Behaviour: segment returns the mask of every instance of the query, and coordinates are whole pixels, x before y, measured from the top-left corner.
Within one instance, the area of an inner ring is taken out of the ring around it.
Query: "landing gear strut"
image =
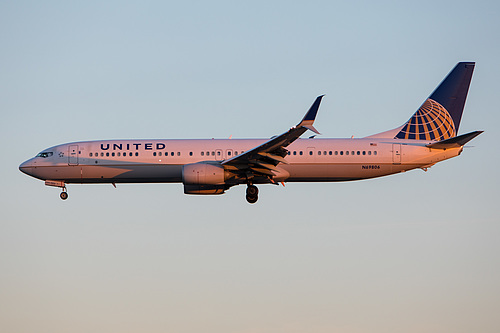
[[[258,198],[258,188],[254,185],[248,185],[246,191],[246,201],[252,204],[257,202]]]
[[[63,190],[60,194],[60,198],[63,200],[66,200],[68,197],[68,193],[66,192],[66,188],[63,188]]]

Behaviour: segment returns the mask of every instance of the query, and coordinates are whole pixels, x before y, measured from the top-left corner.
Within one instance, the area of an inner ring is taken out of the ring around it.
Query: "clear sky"
[[[124,332],[288,332],[500,332],[500,222],[498,105],[500,66],[500,3],[496,1],[244,1],[141,1],[0,1],[0,137],[2,144],[0,206],[0,327],[1,333]],[[290,184],[285,187],[261,186],[259,203],[250,206],[244,199],[244,186],[233,188],[221,196],[185,196],[181,184],[69,186],[70,199],[61,202],[58,190],[18,172],[18,165],[48,146],[78,140],[133,138],[267,138],[282,132],[298,122],[318,94],[326,94],[314,126],[326,137],[360,137],[391,129],[405,122],[459,60],[477,63],[459,133],[485,129],[459,157],[436,165],[426,173],[420,170],[368,181],[345,183]]]

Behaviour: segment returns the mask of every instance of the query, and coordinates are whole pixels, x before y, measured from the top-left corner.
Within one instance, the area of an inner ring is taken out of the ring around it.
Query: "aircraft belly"
[[[182,182],[182,165],[148,164],[132,165],[128,165],[91,166],[80,166],[76,168],[80,169],[81,167],[82,176],[73,174],[77,177],[65,178],[66,182],[87,183],[97,183],[108,182],[118,183],[155,182]]]
[[[355,163],[349,164],[324,164],[318,165],[312,164],[292,165],[288,166],[287,170],[290,174],[290,176],[286,181],[290,182],[315,181],[342,181],[366,179],[379,177],[401,172],[417,168],[421,166],[420,164],[411,165],[405,164],[395,165],[391,163],[389,164],[373,164],[368,163],[364,164]]]

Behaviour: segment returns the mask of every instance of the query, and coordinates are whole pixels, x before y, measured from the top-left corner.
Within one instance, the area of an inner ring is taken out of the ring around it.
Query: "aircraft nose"
[[[31,175],[31,172],[34,166],[35,166],[32,161],[34,159],[30,159],[26,161],[19,165],[19,170],[24,173],[28,175]]]

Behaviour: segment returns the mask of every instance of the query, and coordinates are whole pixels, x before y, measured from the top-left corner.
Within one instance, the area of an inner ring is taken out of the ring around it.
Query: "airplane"
[[[35,178],[45,181],[45,185],[61,188],[60,199],[68,199],[66,184],[110,183],[115,186],[120,183],[183,183],[185,194],[214,195],[222,194],[234,185],[246,184],[246,200],[252,204],[257,202],[259,191],[256,184],[283,184],[287,182],[332,182],[362,180],[399,173],[414,169],[426,170],[437,163],[460,155],[465,144],[483,132],[478,131],[457,135],[474,68],[476,62],[459,62],[407,122],[395,129],[362,138],[335,139],[310,137],[305,139],[299,138],[308,130],[320,134],[313,125],[323,96],[318,97],[299,123],[282,134],[267,139],[190,139],[110,140],[74,142],[54,146],[44,150],[19,166],[20,171]]]

